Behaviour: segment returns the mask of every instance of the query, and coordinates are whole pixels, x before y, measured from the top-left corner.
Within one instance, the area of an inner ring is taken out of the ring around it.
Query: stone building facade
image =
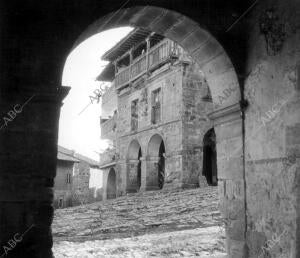
[[[111,62],[98,77],[98,80],[112,81],[111,86],[104,94],[103,98],[101,122],[101,133],[103,139],[110,139],[112,147],[102,154],[100,159],[104,175],[104,189],[109,197],[131,192],[173,188],[189,188],[207,184],[207,180],[203,175],[203,146],[205,134],[210,130],[214,131],[212,122],[207,116],[213,109],[211,96],[205,78],[195,63],[179,45],[172,41],[149,31],[141,29],[135,29],[115,46],[103,55],[104,59]],[[206,166],[208,177],[211,173],[212,167],[216,168],[216,158],[215,165]],[[212,153],[207,152],[207,164],[213,161],[210,157]],[[215,174],[215,184],[218,182]],[[211,179],[208,183],[213,184]]]
[[[64,208],[102,200],[102,188],[99,188],[98,182],[91,182],[91,180],[98,180],[101,173],[99,169],[99,164],[98,162],[83,155],[77,153],[73,150],[70,150],[61,146],[58,146],[57,163],[56,175],[54,185],[54,208]]]
[[[90,187],[91,171],[93,169],[99,170],[99,163],[96,161],[78,153],[74,153],[74,157],[79,161],[74,165],[73,182],[72,187],[73,205],[77,205],[102,200],[101,192],[97,191],[99,189],[92,188]],[[100,173],[100,171],[97,172]]]
[[[69,150],[58,145],[57,161],[57,165],[56,174],[54,185],[54,208],[65,208],[73,205],[73,176],[75,167],[80,161],[74,157],[74,151]]]

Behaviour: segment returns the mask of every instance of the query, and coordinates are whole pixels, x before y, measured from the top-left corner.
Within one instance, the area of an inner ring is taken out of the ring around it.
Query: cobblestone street
[[[65,209],[56,210],[55,218],[52,226],[54,239],[54,253],[56,258],[65,257],[204,257],[225,257],[224,232],[218,207],[217,188],[213,187],[189,190],[178,190],[169,192],[157,191],[124,196],[117,199]]]

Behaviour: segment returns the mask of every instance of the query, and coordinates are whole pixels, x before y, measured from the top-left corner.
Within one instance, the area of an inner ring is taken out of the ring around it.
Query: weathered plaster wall
[[[246,112],[245,129],[246,135],[245,144],[247,200],[247,243],[250,250],[250,257],[257,257],[262,254],[262,247],[264,246],[264,252],[272,257],[299,257],[299,211],[299,197],[300,177],[299,173],[300,155],[300,123],[299,78],[297,78],[297,65],[300,59],[300,43],[299,30],[300,26],[299,1],[287,0],[289,1],[265,1],[259,3],[251,19],[252,30],[249,45],[249,57],[247,67],[248,76],[245,82],[245,97],[249,102],[249,107]]]

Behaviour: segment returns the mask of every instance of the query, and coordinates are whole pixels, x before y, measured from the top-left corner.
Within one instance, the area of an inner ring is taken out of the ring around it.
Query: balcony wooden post
[[[117,73],[117,62],[115,61],[113,62],[115,70],[115,76]]]
[[[129,65],[131,66],[133,59],[133,49],[132,47],[129,51],[130,63]]]
[[[129,74],[129,83],[130,83],[132,75],[131,73],[132,71],[131,72],[132,68],[133,56],[133,49],[132,47],[129,51],[130,62],[129,65],[129,72],[128,70]]]
[[[146,70],[148,73],[149,65],[149,57],[150,43],[150,38],[148,38],[150,37],[146,38],[146,45],[147,43],[146,50]]]

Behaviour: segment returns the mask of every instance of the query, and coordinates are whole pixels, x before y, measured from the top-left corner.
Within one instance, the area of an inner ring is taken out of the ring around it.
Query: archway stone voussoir
[[[197,25],[199,27],[193,31],[183,39],[180,43],[183,48],[193,56],[192,54],[196,49],[201,48],[202,44],[204,46],[206,42],[208,42],[212,36],[206,31],[202,29]]]
[[[102,32],[106,30],[118,27],[125,26],[134,26],[132,22],[131,21],[134,17],[140,13],[143,8],[141,7],[135,7],[131,8],[123,9],[120,10],[103,17],[102,21],[98,26],[98,32]]]
[[[199,48],[198,48],[191,53],[190,52],[191,55],[197,62],[200,67],[200,68],[213,59],[217,56],[221,54],[224,50],[218,41],[216,40],[212,37],[210,37],[204,44],[199,46]]]
[[[161,18],[165,10],[158,8],[150,8],[144,7],[144,8],[140,10],[130,19],[130,23],[137,26],[137,27],[141,27],[149,30],[152,31],[151,24],[153,23],[155,24],[156,22],[155,21],[159,22],[160,16]]]
[[[166,37],[172,39],[172,40],[181,44],[182,41],[196,30],[200,27],[199,26],[197,23],[193,22],[189,19],[188,18],[183,16],[175,23],[174,24],[165,34]]]
[[[205,73],[207,81],[211,91],[213,102],[215,109],[219,109],[221,107],[225,107],[236,104],[240,101],[240,93],[239,84],[233,67],[232,70],[229,70],[217,76],[210,76],[210,74]]]
[[[211,60],[207,62],[204,64],[200,64],[201,68],[202,71],[210,76],[217,76],[229,70],[233,70],[233,68],[234,68],[230,59],[224,50],[223,52],[221,52]]]
[[[130,21],[135,14],[139,12],[142,8],[140,7],[131,7],[133,8],[122,9],[112,13],[110,13],[88,26],[88,27],[78,38],[73,46],[72,50],[71,51],[73,50],[80,44],[88,38],[96,34],[115,27],[128,26],[136,26],[130,22]]]
[[[183,17],[182,15],[177,13],[173,13],[165,9],[161,16],[157,21],[153,21],[148,27],[150,30],[155,32],[161,35],[165,35],[165,33],[167,30],[171,29],[174,24],[178,23],[178,21],[183,19]]]

